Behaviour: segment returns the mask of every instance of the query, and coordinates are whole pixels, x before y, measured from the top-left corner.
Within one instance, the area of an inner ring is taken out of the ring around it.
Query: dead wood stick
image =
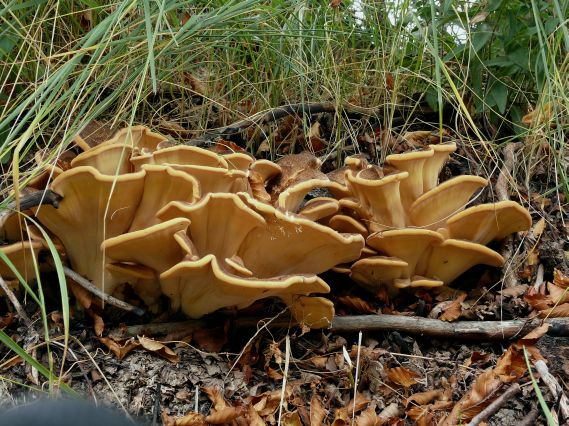
[[[543,360],[539,360],[534,364],[536,369],[540,375],[541,380],[547,385],[553,395],[555,399],[559,401],[559,409],[563,418],[564,422],[569,420],[569,400],[565,394],[562,387],[557,380],[549,371],[547,366]]]
[[[329,330],[336,333],[365,331],[370,332],[395,331],[428,337],[463,339],[482,341],[503,341],[521,337],[544,322],[551,324],[547,334],[554,336],[569,336],[569,319],[565,318],[537,319],[525,319],[506,321],[469,321],[449,322],[433,319],[392,315],[362,315],[360,316],[341,316],[335,317]],[[136,325],[113,331],[112,334],[127,336],[167,334],[187,330],[212,327],[217,324],[215,319],[202,319],[168,323],[153,323],[142,325]],[[238,329],[249,328],[256,328],[261,324],[261,320],[257,318],[243,318],[232,321],[232,326]],[[292,322],[287,318],[273,320],[267,327],[272,328],[289,328]]]
[[[338,105],[334,103],[314,103],[309,102],[305,103],[290,104],[273,108],[266,111],[262,111],[247,118],[233,123],[227,126],[221,128],[210,130],[203,134],[186,142],[185,145],[192,145],[196,146],[205,145],[214,141],[218,138],[231,136],[239,133],[253,125],[263,125],[291,115],[301,115],[303,114],[312,115],[320,113],[334,113],[338,111],[343,111],[349,114],[373,116],[377,114],[378,109],[372,109],[354,106],[355,105]],[[399,109],[405,109],[400,106]]]
[[[477,415],[473,417],[468,426],[478,426],[481,422],[485,420],[494,414],[512,398],[520,392],[521,388],[519,384],[515,383],[510,387],[501,395]]]
[[[106,294],[81,275],[69,268],[63,265],[63,269],[65,276],[66,276],[85,289],[109,304],[125,311],[133,313],[138,316],[142,316],[145,314],[145,310]]]
[[[37,191],[21,196],[19,200],[19,210],[22,211],[26,210],[30,208],[35,207],[46,204],[58,208],[60,202],[63,198],[62,196],[49,189],[42,191]],[[18,208],[16,201],[12,201],[3,209],[11,213]],[[2,214],[6,214],[4,211]]]
[[[14,307],[19,317],[24,323],[28,327],[32,326],[32,321],[27,315],[16,297],[3,278],[0,275],[0,289],[2,289]]]

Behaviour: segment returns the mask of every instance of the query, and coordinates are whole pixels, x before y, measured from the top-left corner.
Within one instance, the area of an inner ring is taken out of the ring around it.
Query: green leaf
[[[508,94],[508,88],[505,84],[498,80],[495,80],[493,85],[488,93],[487,97],[494,102],[494,103],[498,108],[499,112],[502,114],[505,112],[507,104]]]
[[[480,51],[487,43],[491,38],[494,33],[488,29],[487,26],[483,26],[484,30],[480,30],[473,33],[471,41],[472,47],[476,53],[477,52]]]

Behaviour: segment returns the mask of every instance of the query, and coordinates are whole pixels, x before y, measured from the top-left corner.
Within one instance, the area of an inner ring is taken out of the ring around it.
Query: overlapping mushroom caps
[[[323,327],[329,325],[334,312],[332,303],[321,297],[307,297],[313,293],[326,293],[330,288],[317,275],[339,264],[357,260],[364,245],[364,237],[339,233],[306,217],[284,212],[270,204],[266,188],[270,180],[285,175],[282,167],[265,160],[256,160],[244,153],[219,154],[195,147],[173,146],[162,136],[142,127],[120,130],[114,137],[95,146],[75,140],[84,151],[71,160],[67,169],[57,169],[53,181],[42,179],[35,184],[37,189],[48,188],[63,197],[57,209],[46,204],[33,210],[42,225],[61,241],[72,268],[110,295],[122,283],[129,283],[148,305],[155,306],[161,293],[171,298],[173,308],[180,308],[191,317],[198,317],[224,307],[244,307],[261,298],[276,296],[285,301],[296,319],[312,327]],[[337,200],[330,199],[325,202],[305,206],[304,213],[314,219],[335,213],[339,204]],[[289,193],[288,204],[302,201],[304,192]]]
[[[340,232],[356,232],[366,237],[366,247],[362,252],[362,258],[352,265],[339,265],[334,270],[347,273],[358,283],[373,291],[384,285],[393,290],[408,287],[435,287],[448,284],[477,263],[501,267],[504,261],[501,255],[485,246],[489,241],[502,239],[511,233],[528,229],[532,223],[529,213],[517,203],[510,201],[481,205],[465,209],[472,197],[487,184],[487,180],[476,176],[459,176],[438,184],[438,177],[449,157],[456,149],[456,144],[431,145],[425,150],[387,156],[385,167],[370,165],[360,157],[347,157],[345,167],[328,175],[340,188],[317,179],[308,180],[292,186],[280,194],[279,207],[302,214],[302,197],[315,187],[328,187],[339,203],[336,209],[330,201],[315,199],[305,204],[306,214]]]

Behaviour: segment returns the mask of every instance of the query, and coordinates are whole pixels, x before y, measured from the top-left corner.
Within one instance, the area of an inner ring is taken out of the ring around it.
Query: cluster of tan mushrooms
[[[503,258],[484,244],[530,227],[529,213],[514,201],[464,208],[474,193],[488,182],[476,176],[459,176],[438,185],[438,175],[456,145],[431,145],[428,150],[388,156],[389,169],[372,166],[359,157],[348,157],[345,167],[327,175],[320,171],[320,162],[309,153],[286,156],[277,164],[241,153],[220,154],[200,148],[170,144],[165,137],[140,126],[121,130],[111,139],[91,148],[80,136],[75,143],[83,150],[64,169],[53,166],[28,185],[39,190],[49,189],[62,197],[57,208],[44,204],[32,210],[41,224],[58,240],[72,269],[111,295],[128,283],[148,306],[155,306],[162,293],[170,298],[172,306],[195,318],[225,307],[243,308],[264,297],[281,297],[297,320],[315,328],[328,326],[335,312],[330,300],[309,294],[329,292],[329,286],[317,275],[331,269],[349,273],[355,281],[373,290],[384,284],[392,288],[442,286],[475,264],[502,266]],[[27,225],[24,233],[16,214],[3,223],[3,240],[12,242],[1,249],[25,278],[34,278],[37,255],[45,245],[36,229]],[[1,262],[0,274],[6,279],[14,279],[16,274]],[[307,194],[325,187],[326,195],[305,201]]]

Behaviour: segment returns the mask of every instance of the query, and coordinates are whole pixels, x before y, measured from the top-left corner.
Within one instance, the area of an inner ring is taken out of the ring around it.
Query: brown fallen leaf
[[[539,317],[542,318],[550,318],[569,317],[569,303],[563,303],[565,304],[558,305],[552,308],[539,311]]]
[[[118,359],[121,360],[128,355],[131,351],[140,346],[139,342],[137,342],[135,338],[121,339],[114,339],[110,337],[100,337],[99,340],[102,343],[112,352],[113,352]]]
[[[243,412],[243,407],[236,407],[228,406],[220,410],[208,415],[205,419],[206,423],[217,425],[222,424],[230,423],[235,419],[240,416]]]
[[[287,426],[303,426],[303,425],[298,412],[296,411],[292,412],[283,414],[281,424]]]
[[[199,413],[194,412],[190,412],[182,417],[176,418],[174,426],[207,426],[207,423],[205,419],[205,416]]]
[[[462,304],[466,298],[466,293],[461,293],[452,303],[445,308],[442,314],[439,319],[445,321],[451,322],[457,320],[461,316],[462,312]]]
[[[554,278],[553,283],[557,286],[564,289],[569,287],[569,277],[564,274],[563,273],[563,272],[558,269],[554,269]]]
[[[247,424],[250,426],[266,426],[266,424],[263,420],[259,415],[253,406],[254,405],[249,405],[247,409]]]
[[[421,377],[420,374],[412,370],[402,367],[397,367],[393,368],[387,368],[386,370],[387,376],[389,380],[406,388],[408,388],[413,385],[417,383],[417,379]]]
[[[431,402],[436,399],[438,399],[444,394],[444,390],[430,390],[432,391],[421,392],[415,393],[408,398],[404,400],[404,405],[407,406],[412,402],[419,405],[425,405]]]
[[[372,307],[369,303],[360,298],[356,296],[342,296],[337,299],[346,306],[357,313],[364,314],[376,314],[377,310]]]
[[[155,353],[173,363],[179,363],[179,356],[171,349],[164,344],[144,336],[138,336],[138,340],[142,347],[148,351]]]
[[[361,414],[356,417],[355,422],[355,426],[380,426],[384,424],[384,421],[380,418],[378,416],[375,409],[375,403],[371,403],[365,410],[361,412]]]
[[[324,408],[320,399],[316,394],[313,394],[311,399],[310,406],[310,426],[319,426],[324,424],[324,421],[328,414],[326,409]]]

